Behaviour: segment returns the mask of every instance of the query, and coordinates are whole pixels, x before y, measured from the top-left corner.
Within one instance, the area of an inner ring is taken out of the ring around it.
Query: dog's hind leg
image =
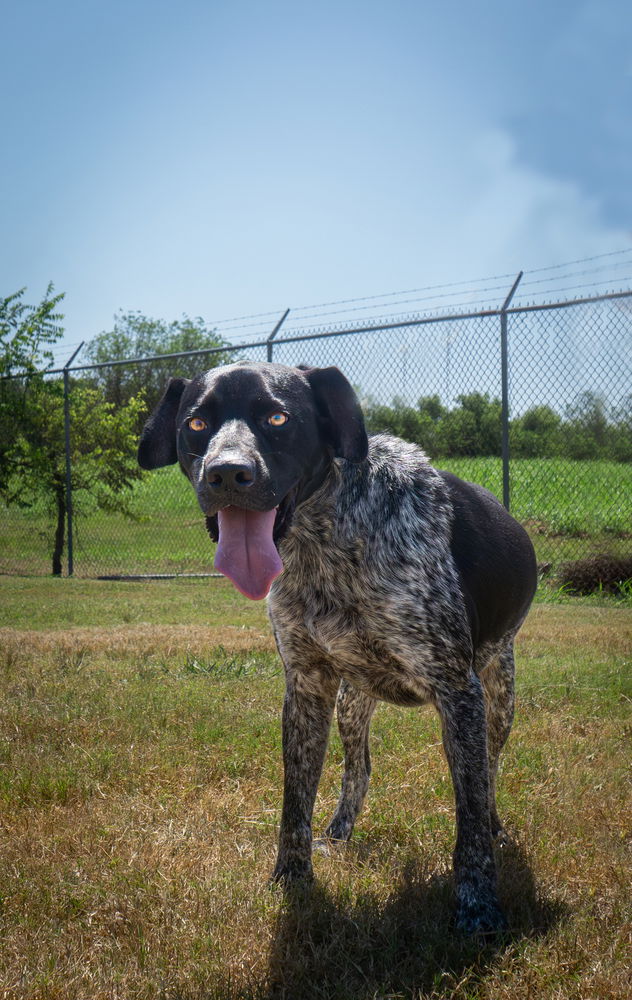
[[[489,790],[485,703],[481,682],[472,670],[468,677],[463,676],[458,684],[444,686],[437,694],[436,703],[441,717],[444,747],[451,771],[455,794],[457,837],[454,860],[457,900],[457,927],[468,934],[501,930],[506,925],[496,895],[496,873],[492,847],[489,810]]]
[[[511,730],[514,712],[514,672],[513,635],[505,649],[493,657],[483,670],[480,677],[482,683],[485,700],[489,770],[489,799],[491,832],[493,837],[497,837],[503,833],[503,827],[498,815],[496,803],[496,783],[500,754]]]
[[[340,797],[332,819],[325,833],[326,839],[334,841],[347,841],[351,836],[356,819],[360,811],[368,789],[371,770],[369,747],[369,729],[372,716],[377,704],[376,700],[351,686],[345,681],[341,681],[336,704],[338,726],[345,754],[344,771]]]

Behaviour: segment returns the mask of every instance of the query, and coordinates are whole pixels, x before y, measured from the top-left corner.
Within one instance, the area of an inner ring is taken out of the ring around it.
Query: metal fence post
[[[273,341],[282,325],[285,321],[291,309],[287,308],[267,339],[267,361],[271,362],[273,358]]]
[[[501,441],[503,488],[503,504],[508,512],[510,508],[510,487],[509,464],[510,457],[509,436],[509,396],[507,311],[523,275],[523,271],[520,270],[501,308],[500,317],[501,349],[501,390],[502,398],[501,421],[502,428]]]
[[[72,498],[72,479],[70,437],[70,411],[69,388],[69,367],[85,343],[81,342],[79,346],[68,360],[63,369],[64,413],[65,441],[65,468],[66,490],[67,538],[67,575],[71,577],[74,571],[73,548],[73,521]]]

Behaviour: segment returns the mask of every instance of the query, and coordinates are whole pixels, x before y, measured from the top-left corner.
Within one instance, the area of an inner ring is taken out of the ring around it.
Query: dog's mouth
[[[217,514],[206,518],[207,528],[212,539],[218,543],[214,564],[215,569],[230,579],[235,586],[243,595],[252,600],[260,600],[267,596],[274,581],[283,570],[283,564],[276,545],[289,526],[293,509],[293,497],[289,494],[280,505],[270,510],[261,512],[230,505],[219,510]]]

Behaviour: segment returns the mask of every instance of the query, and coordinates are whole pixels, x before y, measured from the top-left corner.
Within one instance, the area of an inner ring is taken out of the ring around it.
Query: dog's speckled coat
[[[142,435],[140,461],[147,468],[175,460],[175,454],[195,487],[212,532],[216,530],[215,512],[228,504],[261,511],[279,505],[275,537],[285,570],[273,583],[269,598],[270,619],[286,672],[283,730],[285,784],[276,878],[287,881],[311,875],[312,813],[335,703],[346,760],[341,796],[325,836],[333,841],[348,840],[368,789],[370,770],[368,732],[377,699],[410,706],[431,702],[440,714],[445,749],[455,789],[457,841],[454,855],[458,927],[469,932],[496,930],[504,925],[496,894],[492,839],[502,830],[495,806],[495,781],[499,755],[509,733],[513,715],[513,639],[528,610],[536,581],[535,558],[526,534],[488,492],[433,469],[419,448],[383,434],[366,441],[358,405],[348,382],[334,369],[301,370],[266,364],[228,366],[191,382],[175,379]],[[237,456],[257,479],[240,491],[234,482],[217,490],[217,469]],[[281,406],[301,429],[271,434],[260,416]],[[193,413],[203,415],[210,433],[193,447],[185,425]]]

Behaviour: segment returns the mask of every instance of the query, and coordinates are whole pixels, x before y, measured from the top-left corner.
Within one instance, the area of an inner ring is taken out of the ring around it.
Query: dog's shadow
[[[499,894],[511,928],[506,934],[487,939],[465,937],[456,932],[453,925],[453,876],[435,876],[426,881],[419,879],[413,857],[403,864],[400,881],[386,902],[371,891],[351,901],[349,891],[344,888],[333,892],[318,884],[287,892],[278,920],[270,955],[267,998],[362,1000],[372,996],[419,995],[439,989],[449,994],[465,977],[474,986],[490,976],[504,954],[523,938],[542,936],[565,917],[566,908],[560,901],[543,899],[537,892],[530,867],[521,848],[509,843],[499,854]]]

